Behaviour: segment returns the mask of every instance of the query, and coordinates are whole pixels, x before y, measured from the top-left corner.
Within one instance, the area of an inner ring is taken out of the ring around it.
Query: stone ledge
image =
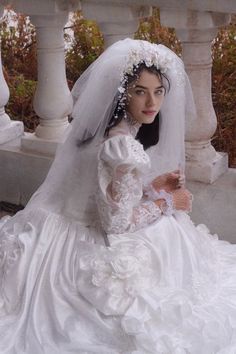
[[[47,140],[36,137],[34,134],[28,133],[24,133],[24,135],[21,140],[21,148],[22,152],[30,153],[30,152],[34,154],[41,154],[49,156],[54,157],[58,146],[58,141],[54,140]]]
[[[236,13],[236,9],[235,0],[226,0],[228,1],[220,0],[217,1],[213,0],[167,0],[169,1],[163,0],[100,0],[99,3],[104,5],[111,4],[117,5],[136,6],[155,6],[160,8],[173,9],[186,9],[198,11],[209,11],[223,13]],[[99,0],[87,0],[86,3],[97,3]]]
[[[188,181],[187,186],[194,196],[193,207],[191,215],[192,220],[197,224],[204,223],[209,229],[212,234],[216,233],[219,237],[232,243],[236,243],[236,216],[235,212],[236,206],[236,169],[229,169],[225,174],[220,177],[212,184],[205,184],[200,182]]]
[[[22,136],[24,131],[24,127],[22,122],[18,121],[11,121],[10,124],[5,126],[6,127],[1,127],[0,134],[0,144],[6,144],[4,143],[10,142],[18,137]]]
[[[39,187],[46,176],[51,165],[53,158],[42,154],[21,151],[19,147],[15,146],[1,146],[0,153],[0,167],[1,171],[0,176],[0,200],[14,204],[18,204],[25,205],[28,201],[35,190]]]
[[[204,183],[207,184],[215,182],[219,177],[228,171],[228,156],[226,153],[222,153],[216,152],[215,160],[211,161],[204,161],[200,162],[196,161],[186,161],[185,173],[187,178],[192,181],[199,181]]]

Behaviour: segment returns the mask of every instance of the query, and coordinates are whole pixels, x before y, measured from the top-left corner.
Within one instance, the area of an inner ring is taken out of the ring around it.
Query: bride
[[[71,126],[65,141],[58,150],[55,160],[45,181],[24,209],[13,217],[6,217],[0,220],[0,353],[16,354],[65,354],[69,353],[84,354],[236,354],[236,247],[209,234],[208,229],[204,225],[194,226],[187,213],[191,210],[192,197],[184,184],[184,135],[195,114],[190,86],[181,60],[168,48],[143,41],[127,39],[113,44],[87,69],[74,86],[72,93],[75,101]]]

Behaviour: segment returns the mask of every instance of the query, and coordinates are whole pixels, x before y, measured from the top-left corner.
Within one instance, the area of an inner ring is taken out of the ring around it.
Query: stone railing
[[[165,26],[174,27],[183,46],[183,59],[192,85],[198,118],[196,124],[191,127],[186,135],[186,147],[187,161],[186,172],[188,179],[211,183],[227,170],[227,155],[216,152],[210,142],[216,128],[216,118],[212,103],[211,90],[211,44],[216,35],[219,28],[228,24],[230,20],[230,13],[236,13],[236,4],[234,0],[222,1],[209,1],[140,0],[104,0],[100,1],[92,0],[39,0],[32,1],[22,0],[0,0],[0,17],[3,15],[3,5],[11,4],[16,12],[26,13],[36,28],[38,68],[38,81],[34,101],[34,108],[41,121],[34,134],[23,134],[23,127],[21,122],[12,122],[5,112],[4,107],[8,103],[9,91],[3,76],[0,58],[0,165],[4,161],[3,169],[7,170],[11,163],[6,164],[7,156],[12,156],[16,151],[18,159],[34,159],[35,172],[31,171],[31,176],[37,175],[36,183],[32,177],[30,190],[26,194],[23,203],[32,193],[44,177],[50,164],[48,161],[41,177],[37,163],[37,159],[41,160],[43,155],[51,160],[68,124],[68,117],[72,109],[72,98],[66,82],[63,33],[63,28],[68,19],[69,12],[81,7],[85,17],[96,20],[102,31],[107,46],[119,39],[127,37],[132,37],[137,28],[139,18],[151,14],[151,5],[160,7],[161,23]],[[11,165],[9,175],[15,169]],[[7,183],[8,177],[0,181]],[[25,192],[18,189],[18,195]],[[5,157],[1,160],[2,152]],[[0,200],[2,199],[0,187]],[[19,178],[18,172],[15,178]],[[14,146],[13,151],[10,146]]]
[[[0,47],[0,144],[3,144],[16,138],[20,136],[22,136],[24,129],[23,124],[20,122],[13,122],[6,113],[5,110],[5,106],[7,103],[9,99],[9,90],[3,74],[1,56],[1,45]],[[0,6],[0,18],[2,17],[3,13],[3,6]]]

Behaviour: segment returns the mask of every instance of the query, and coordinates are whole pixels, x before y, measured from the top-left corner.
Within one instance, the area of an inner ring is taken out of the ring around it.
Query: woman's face
[[[136,120],[141,124],[149,124],[153,122],[155,118],[161,107],[164,98],[165,90],[160,80],[156,74],[148,72],[147,70],[143,70],[139,77],[136,81],[131,83],[128,87],[128,103],[126,109],[129,114]]]

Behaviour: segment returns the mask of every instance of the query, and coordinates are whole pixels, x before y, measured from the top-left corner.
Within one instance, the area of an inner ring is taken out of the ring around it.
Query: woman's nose
[[[155,103],[155,97],[151,94],[149,94],[147,98],[146,105],[149,106],[149,107],[154,105]]]

